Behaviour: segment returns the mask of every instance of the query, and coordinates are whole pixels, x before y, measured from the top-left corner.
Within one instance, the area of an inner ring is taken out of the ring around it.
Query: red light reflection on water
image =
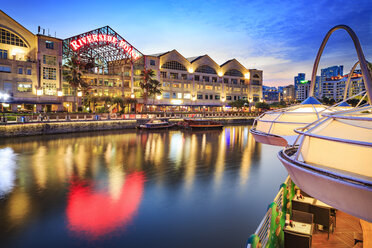
[[[126,176],[120,195],[117,199],[112,198],[107,191],[95,192],[92,185],[85,182],[87,181],[71,181],[70,190],[68,196],[67,214],[69,230],[90,239],[96,239],[113,231],[120,227],[123,228],[131,221],[137,211],[142,198],[145,178],[144,174],[141,172],[136,172]]]

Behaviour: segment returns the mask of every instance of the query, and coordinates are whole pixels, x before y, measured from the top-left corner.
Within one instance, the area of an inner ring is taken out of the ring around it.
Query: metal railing
[[[254,234],[256,234],[261,242],[262,247],[266,247],[267,242],[268,242],[270,230],[271,220],[271,209],[268,209],[262,220],[259,225]],[[278,205],[279,209],[282,209],[282,205],[283,193],[284,192],[283,188],[280,188],[279,192],[277,194],[274,199],[274,202]],[[289,176],[288,176],[285,181],[285,182],[288,186],[288,183],[292,181],[291,180]],[[251,248],[251,244],[247,244],[247,248]]]

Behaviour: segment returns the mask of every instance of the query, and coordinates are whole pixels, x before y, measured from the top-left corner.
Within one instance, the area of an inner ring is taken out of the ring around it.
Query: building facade
[[[299,101],[303,101],[307,98],[309,97],[310,89],[310,87],[311,81],[302,80],[299,84],[298,83],[296,94],[296,99]]]
[[[322,83],[322,96],[331,100],[332,98],[336,102],[342,101],[344,97],[345,86],[347,81],[348,75],[344,75],[346,76],[340,76],[328,78]],[[347,91],[347,97],[350,97],[354,95],[358,94],[363,91],[365,91],[365,87],[362,75],[360,74],[353,74],[352,78],[351,79],[350,85]]]
[[[263,97],[264,101],[269,102],[277,102],[281,100],[282,96],[281,92],[279,92],[278,88],[275,87],[263,86]]]
[[[301,81],[305,80],[305,73],[298,73],[298,75],[294,77],[294,83],[295,91],[297,91],[298,86],[301,82]]]
[[[283,101],[287,102],[291,102],[295,101],[295,92],[294,85],[289,85],[284,87],[283,86],[282,97]]]
[[[58,110],[60,103],[57,91],[61,89],[62,75],[61,76],[62,52],[62,40],[52,37],[39,34],[35,35],[29,31],[20,24],[0,10],[0,92],[9,96],[2,106],[11,111],[15,111],[24,109],[36,111],[41,110],[43,105],[48,105],[50,110]]]
[[[179,110],[190,110],[194,108],[221,108],[233,100],[246,99],[251,102],[262,101],[262,84],[263,74],[262,70],[247,69],[235,59],[229,60],[220,66],[207,55],[190,58],[186,58],[175,50],[155,55],[144,55],[108,26],[94,30],[63,40],[39,33],[35,35],[0,10],[0,92],[10,96],[3,105],[9,111],[25,110],[34,111],[72,111],[75,99],[81,107],[83,98],[87,96],[133,98],[141,105],[144,101],[140,84],[143,79],[141,72],[145,69],[151,69],[155,71],[156,79],[161,82],[162,94],[146,101],[148,105],[161,107],[163,111],[177,106]],[[93,58],[95,66],[83,75],[89,86],[85,93],[83,89],[74,90],[63,78],[63,63],[74,55],[82,59]]]

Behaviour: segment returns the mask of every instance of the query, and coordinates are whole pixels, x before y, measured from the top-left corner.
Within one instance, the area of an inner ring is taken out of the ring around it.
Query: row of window
[[[25,69],[22,67],[18,67],[17,73],[20,74],[30,75],[32,74],[32,70],[31,68],[27,68]],[[11,73],[11,66],[0,66],[0,72]]]
[[[43,79],[50,80],[56,80],[56,68],[43,67]]]
[[[0,49],[0,59],[7,59],[8,57],[8,51],[3,49]]]
[[[189,93],[181,93],[171,92],[173,93],[167,92],[163,92],[163,98],[166,99],[171,99],[169,98],[176,99],[191,99],[191,94]],[[197,99],[200,100],[219,100],[221,99],[219,94],[215,95],[209,94],[197,94]],[[226,96],[226,100],[229,101],[234,100],[245,99],[246,97],[237,96],[233,96],[229,95],[231,96]]]
[[[122,82],[121,82],[114,80],[95,79],[91,79],[90,81],[90,85],[94,86],[98,86],[115,87],[122,87]],[[129,87],[129,82],[125,82],[127,83],[127,87]]]
[[[9,31],[2,28],[0,28],[0,43],[11,45],[13,45],[23,47],[27,47],[26,43],[18,36],[10,32]]]
[[[196,81],[213,82],[217,82],[217,77],[202,76],[198,75],[194,75],[194,80]],[[169,78],[172,79],[178,79],[187,80],[187,74],[181,74],[180,78],[179,75],[180,74],[170,72],[169,74]],[[224,78],[224,83],[228,85],[229,81],[233,84],[238,84],[238,82],[243,85],[245,82],[245,80],[241,79],[240,80],[236,79],[232,79]],[[167,72],[162,71],[161,73],[161,77],[164,78],[168,78],[167,76]],[[260,81],[256,80],[252,80],[252,84],[255,85],[260,85]]]
[[[18,82],[17,85],[17,91],[20,92],[32,92],[32,83],[30,82]],[[8,94],[13,93],[13,83],[11,82],[4,82],[3,85],[3,91]]]

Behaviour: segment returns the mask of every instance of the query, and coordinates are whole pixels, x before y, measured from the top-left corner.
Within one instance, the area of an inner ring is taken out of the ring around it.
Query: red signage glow
[[[75,51],[79,50],[82,47],[89,44],[94,43],[110,43],[117,46],[121,48],[127,53],[134,59],[138,59],[140,57],[140,53],[124,40],[118,40],[115,36],[103,34],[91,34],[93,35],[88,35],[72,41],[70,43],[71,48]]]

